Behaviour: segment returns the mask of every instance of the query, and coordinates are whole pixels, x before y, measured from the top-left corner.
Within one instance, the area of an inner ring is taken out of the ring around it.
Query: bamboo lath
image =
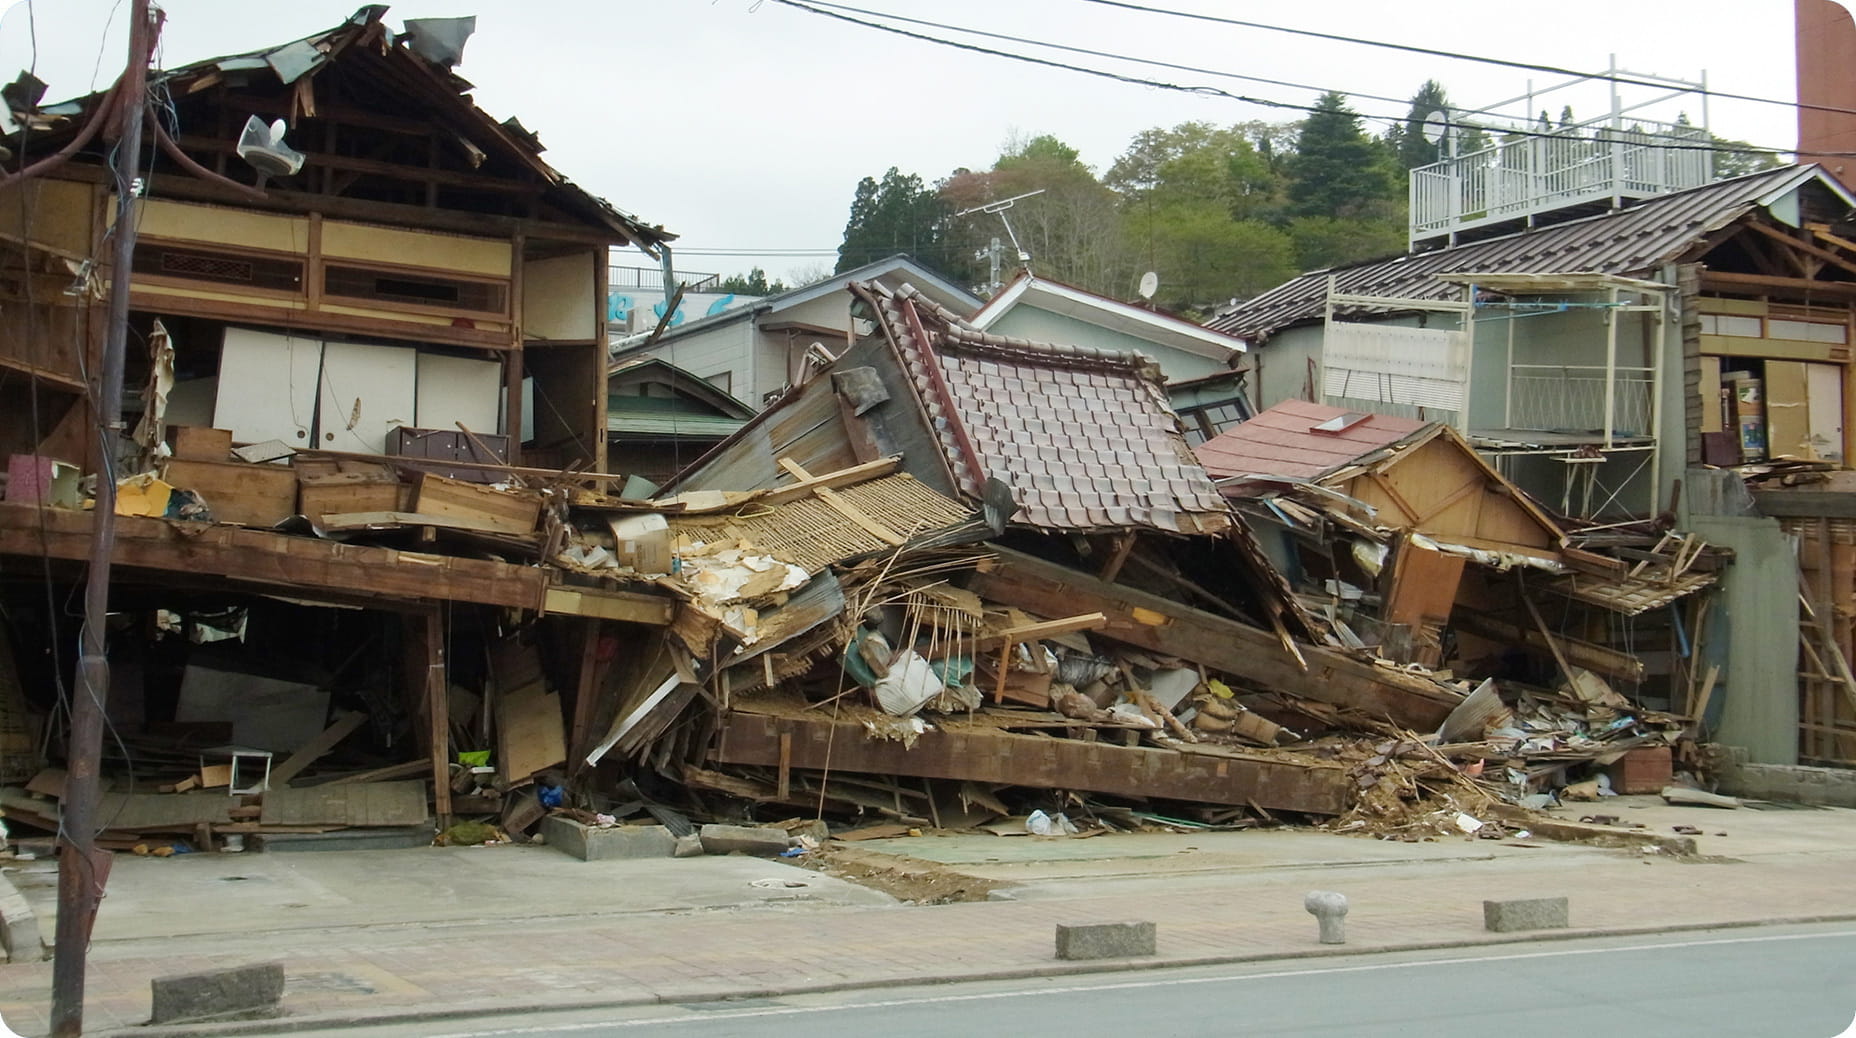
[[[676,517],[669,519],[672,534],[707,543],[739,539],[748,541],[757,551],[766,552],[815,573],[830,564],[890,547],[883,539],[819,497],[809,496],[775,505],[752,503],[729,515]],[[837,497],[873,521],[906,537],[971,521],[974,510],[942,495],[907,474],[895,474],[836,490]]]

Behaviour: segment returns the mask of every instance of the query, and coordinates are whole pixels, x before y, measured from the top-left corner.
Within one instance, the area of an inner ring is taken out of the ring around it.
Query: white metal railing
[[[1705,129],[1688,125],[1635,121],[1625,128],[1579,126],[1551,136],[1512,136],[1488,148],[1412,170],[1409,178],[1410,236],[1414,242],[1482,224],[1517,219],[1580,203],[1612,198],[1639,198],[1700,186],[1712,177],[1711,152],[1702,146],[1710,141]]]
[[[1648,367],[1615,367],[1611,419],[1606,421],[1606,368],[1602,365],[1552,365],[1514,364],[1510,368],[1507,427],[1518,430],[1607,433],[1613,436],[1649,436],[1653,434],[1653,369]]]

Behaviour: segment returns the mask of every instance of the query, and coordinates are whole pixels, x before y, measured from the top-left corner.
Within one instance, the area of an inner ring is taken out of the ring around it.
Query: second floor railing
[[[1607,434],[1607,438],[1654,436],[1654,372],[1652,368],[1619,366],[1613,369],[1610,416],[1606,412],[1606,367],[1602,365],[1558,365],[1514,364],[1509,371],[1506,427],[1521,430]]]
[[[1643,122],[1622,129],[1581,127],[1549,135],[1512,136],[1490,147],[1412,170],[1409,181],[1410,237],[1414,243],[1478,225],[1522,218],[1589,201],[1646,197],[1703,185],[1713,176],[1708,132],[1694,126]]]

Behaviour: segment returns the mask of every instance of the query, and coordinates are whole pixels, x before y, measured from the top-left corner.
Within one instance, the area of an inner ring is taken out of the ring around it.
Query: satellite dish
[[[1451,131],[1451,123],[1447,110],[1439,109],[1431,112],[1425,119],[1421,127],[1421,131],[1425,139],[1432,143],[1440,143]]]
[[[267,126],[258,116],[252,115],[247,121],[236,148],[237,154],[262,174],[269,176],[286,176],[296,174],[304,164],[305,156],[284,144],[285,122],[280,119]]]
[[[1156,272],[1150,271],[1143,274],[1139,282],[1138,293],[1141,298],[1151,301],[1158,287],[1158,277]]]

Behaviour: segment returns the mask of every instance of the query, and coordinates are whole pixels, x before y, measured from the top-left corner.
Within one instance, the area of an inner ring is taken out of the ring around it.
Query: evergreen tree
[[[835,270],[839,273],[901,252],[934,261],[945,231],[947,211],[936,192],[925,185],[917,174],[902,175],[896,167],[891,167],[879,182],[866,176],[856,187]]]
[[[1449,103],[1443,87],[1436,80],[1426,80],[1412,97],[1408,114],[1398,133],[1392,138],[1396,148],[1400,167],[1406,171],[1440,161],[1440,143],[1427,139],[1424,133],[1425,122],[1434,113],[1449,113]]]
[[[1358,115],[1346,107],[1344,95],[1331,91],[1320,98],[1315,109],[1303,122],[1287,189],[1290,213],[1294,216],[1354,217],[1383,207],[1393,199],[1396,189],[1388,167],[1391,161],[1382,144],[1363,133]]]
[[[760,297],[780,294],[787,291],[787,286],[777,278],[770,282],[762,268],[754,266],[747,275],[731,275],[720,280],[712,291]]]

